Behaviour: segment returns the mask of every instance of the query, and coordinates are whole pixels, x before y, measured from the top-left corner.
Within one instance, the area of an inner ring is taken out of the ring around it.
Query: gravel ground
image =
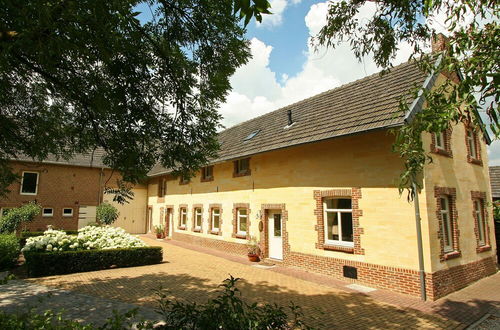
[[[496,310],[486,315],[486,317],[481,319],[480,321],[468,328],[468,329],[475,330],[496,330],[500,329],[500,310]]]

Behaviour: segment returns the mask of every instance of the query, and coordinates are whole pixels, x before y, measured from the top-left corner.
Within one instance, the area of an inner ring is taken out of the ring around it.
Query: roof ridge
[[[242,122],[238,123],[219,132],[218,135],[222,133],[232,129],[243,125],[247,123],[262,117],[270,115],[279,111],[296,105],[307,101],[311,99],[320,97],[321,96],[332,92],[339,89],[348,87],[361,82],[375,77],[376,76],[380,77],[384,69],[366,76],[336,87],[330,89],[325,91],[300,100],[281,107],[277,109],[246,120]],[[389,74],[391,70],[396,69],[403,66],[413,64],[415,61],[415,59],[410,59],[410,60],[399,64],[390,68],[384,75]]]

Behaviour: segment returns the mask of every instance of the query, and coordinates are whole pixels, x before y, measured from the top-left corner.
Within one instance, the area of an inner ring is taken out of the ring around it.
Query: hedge
[[[90,271],[107,269],[113,267],[128,267],[146,265],[161,263],[163,258],[162,247],[135,247],[131,248],[96,250],[64,251],[60,252],[28,252],[24,254],[29,276],[40,276],[55,275]]]
[[[8,269],[14,266],[17,262],[20,252],[20,246],[18,240],[16,236],[12,234],[0,234],[0,271]]]
[[[28,231],[22,231],[19,237],[19,242],[22,248],[23,247],[24,247],[26,243],[27,238],[31,237],[42,236],[43,236],[44,232],[42,231],[32,231],[34,232]],[[65,230],[66,234],[71,235],[78,235],[78,231],[76,230]]]

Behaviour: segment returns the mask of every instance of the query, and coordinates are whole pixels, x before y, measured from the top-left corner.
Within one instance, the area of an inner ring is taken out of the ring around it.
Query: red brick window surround
[[[318,236],[318,241],[316,245],[318,249],[337,251],[356,254],[364,254],[364,249],[361,248],[360,236],[364,233],[363,228],[360,228],[359,217],[362,216],[362,210],[359,209],[359,200],[361,197],[361,189],[355,187],[351,188],[326,190],[325,191],[315,190],[313,194],[316,204],[316,208],[314,212],[317,222],[315,226]]]
[[[201,204],[193,204],[192,217],[192,231],[195,232],[200,232],[200,234],[203,230],[203,205]]]
[[[214,177],[213,172],[214,166],[204,166],[206,167],[202,167],[200,171],[201,172],[200,181],[203,182],[209,182],[214,180]]]
[[[470,125],[465,125],[465,140],[467,152],[467,161],[473,164],[482,165],[481,152],[481,147],[478,135],[476,130]]]
[[[248,203],[233,203],[233,230],[232,237],[250,240],[250,224],[251,226],[250,215],[251,211]]]
[[[182,230],[186,230],[187,228],[187,204],[180,204],[179,206],[179,210],[178,229]]]
[[[430,148],[432,153],[433,153],[449,157],[453,157],[451,146],[451,138],[452,132],[451,127],[439,133],[431,133],[431,139],[432,139]]]
[[[474,227],[477,245],[476,251],[478,253],[491,250],[489,235],[490,235],[488,223],[488,214],[485,207],[486,199],[486,193],[478,191],[471,191],[471,196],[473,207],[473,217],[475,226]]]
[[[440,260],[443,261],[462,256],[459,247],[459,237],[460,233],[458,227],[458,215],[456,205],[456,189],[447,187],[435,187],[436,209],[436,216],[439,222],[438,237],[440,241]]]
[[[209,214],[208,227],[208,231],[210,234],[222,236],[222,204],[209,204]],[[218,227],[217,229],[217,225],[218,223]]]
[[[251,175],[250,162],[250,158],[244,158],[236,160],[232,163],[234,164],[233,171],[233,177],[238,177]]]

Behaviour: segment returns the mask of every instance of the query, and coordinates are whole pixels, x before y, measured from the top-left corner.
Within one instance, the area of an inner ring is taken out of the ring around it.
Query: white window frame
[[[54,209],[51,207],[44,207],[42,210],[42,217],[53,217],[54,213]],[[45,210],[49,210],[50,208],[51,212],[50,214],[46,214],[45,211]]]
[[[248,227],[248,209],[244,208],[238,208],[237,211],[237,234],[240,235],[247,235]],[[245,217],[247,230],[243,231],[241,229],[241,219]],[[245,210],[247,214],[243,215],[241,214],[241,210]]]
[[[215,232],[219,232],[220,230],[220,208],[212,208],[211,226],[211,230]],[[219,219],[219,223],[218,227],[215,227],[215,217],[218,217]],[[216,213],[217,211],[217,215]]]
[[[68,207],[64,207],[62,210],[62,216],[65,217],[72,217],[74,213],[73,210],[73,208]],[[71,210],[71,214],[67,214],[66,215],[65,210]]]
[[[475,212],[478,229],[479,245],[483,246],[486,245],[486,228],[485,224],[483,203],[482,200],[476,199],[474,201],[474,212]]]
[[[445,150],[445,133],[443,132],[437,132],[439,133],[435,133],[435,144],[436,148],[441,150]],[[440,143],[437,142],[439,141]]]
[[[202,211],[200,207],[196,207],[194,211],[194,228],[197,230],[201,230],[203,222]],[[198,227],[198,216],[200,220],[200,224]]]
[[[23,171],[22,174],[22,178],[20,188],[20,194],[23,195],[37,195],[38,191],[39,177],[39,172],[31,171]],[[35,193],[29,193],[23,192],[24,174],[27,173],[37,174],[36,182]]]
[[[443,249],[445,253],[454,252],[454,246],[453,248],[454,243],[453,232],[452,215],[450,205],[450,197],[445,195],[440,196],[440,211],[441,219],[443,227]],[[448,237],[450,245],[446,245],[446,237]]]
[[[351,199],[351,204],[353,199],[346,197],[340,198],[323,198],[323,208],[324,212],[323,216],[324,226],[323,224],[324,230],[324,240],[326,245],[332,245],[348,247],[354,247],[354,242],[344,241],[342,239],[342,228],[341,213],[350,213],[352,216],[352,209],[331,209],[327,208],[327,201],[335,199]],[[328,220],[327,213],[334,213],[337,212],[337,218],[339,230],[339,240],[332,240],[328,239]],[[353,230],[354,233],[354,227]]]
[[[180,210],[180,227],[184,229],[186,228],[187,224],[187,208],[183,207]]]
[[[476,137],[475,133],[472,129],[468,129],[467,132],[467,141],[469,145],[469,147],[470,157],[474,159],[478,159],[478,156],[476,146]]]

